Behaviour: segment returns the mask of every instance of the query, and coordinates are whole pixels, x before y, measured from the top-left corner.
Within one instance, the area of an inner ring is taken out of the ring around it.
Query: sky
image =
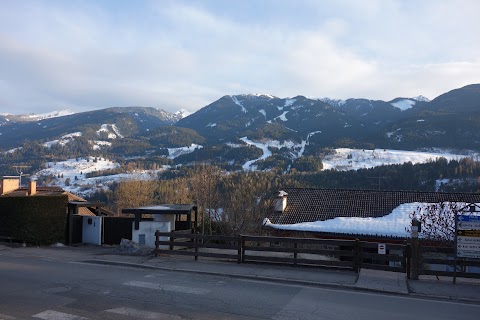
[[[320,98],[327,97],[339,99],[362,98],[385,100],[423,95],[431,99],[450,90],[474,83],[480,83],[480,42],[477,37],[480,26],[480,0],[322,0],[232,0],[176,1],[162,0],[81,0],[33,0],[11,1],[1,0],[0,15],[0,114],[42,113],[64,109],[80,112],[110,107],[140,106],[160,108],[172,112],[182,109],[195,111],[226,95],[256,93],[269,94],[283,98],[301,95]]]

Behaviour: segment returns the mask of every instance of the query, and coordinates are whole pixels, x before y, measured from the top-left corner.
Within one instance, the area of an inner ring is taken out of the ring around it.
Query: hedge
[[[29,244],[40,245],[45,245],[60,242],[64,242],[67,217],[67,211],[68,199],[67,195],[62,194],[45,196],[41,195],[29,196],[0,196],[0,235],[9,236],[18,241],[22,241]]]

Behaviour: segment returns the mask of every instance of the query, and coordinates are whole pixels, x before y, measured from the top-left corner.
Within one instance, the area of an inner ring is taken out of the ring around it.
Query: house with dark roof
[[[445,202],[466,203],[480,203],[480,194],[466,193],[452,193],[404,191],[333,189],[283,188],[273,201],[267,216],[264,221],[265,227],[277,230],[282,230],[319,233],[325,235],[350,235],[374,237],[395,237],[404,238],[408,237],[411,224],[411,214],[420,207],[435,203]]]
[[[93,203],[87,206],[85,200],[56,186],[50,187],[38,187],[35,180],[29,181],[27,187],[21,187],[19,177],[12,176],[0,178],[0,239],[5,239],[36,243],[63,242],[66,236],[65,231],[68,226],[67,219],[67,208],[73,203],[80,204],[75,206],[75,214],[80,218],[83,216],[93,217],[97,215],[112,215],[114,214],[103,208],[99,212],[99,206]]]

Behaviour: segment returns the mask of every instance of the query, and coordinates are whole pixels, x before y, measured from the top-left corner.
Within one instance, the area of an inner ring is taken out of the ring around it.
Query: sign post
[[[378,243],[378,254],[380,254],[385,255],[386,253],[386,245],[382,243]]]
[[[453,283],[456,284],[457,259],[459,258],[480,259],[480,215],[465,215],[463,210],[460,210],[458,215],[456,215],[455,232],[455,254]],[[474,213],[479,211],[475,211],[478,208],[476,204],[471,204],[464,208],[470,209],[466,212]]]

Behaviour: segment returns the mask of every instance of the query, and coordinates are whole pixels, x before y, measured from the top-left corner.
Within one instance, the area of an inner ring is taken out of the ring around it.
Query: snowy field
[[[435,160],[441,157],[445,158],[449,161],[454,160],[458,160],[469,157],[473,158],[478,157],[478,153],[460,154],[454,154],[446,151],[432,152],[408,151],[403,150],[377,149],[371,150],[363,149],[338,148],[333,155],[328,156],[322,160],[324,170],[335,169],[340,171],[355,170],[367,168],[371,168],[383,165],[403,164],[410,161],[413,164],[424,163]],[[291,141],[285,141],[281,143],[275,140],[254,141],[244,137],[239,139],[249,145],[252,145],[262,150],[262,156],[258,158],[247,161],[243,166],[243,171],[253,171],[258,169],[254,162],[268,158],[272,153],[269,148],[279,149],[284,147],[291,150],[291,158],[296,159],[302,156],[309,143],[309,138],[316,134],[321,134],[321,131],[316,131],[308,134],[305,140],[300,143],[295,143]]]
[[[112,175],[87,178],[85,174],[89,173],[118,168],[120,165],[107,159],[99,158],[95,161],[94,157],[71,159],[59,162],[48,162],[46,165],[47,168],[37,172],[36,176],[47,176],[52,175],[55,177],[53,181],[56,185],[61,187],[65,190],[73,193],[81,197],[87,196],[92,194],[98,189],[107,189],[110,184],[123,180],[148,180],[156,178],[158,173],[165,169],[157,170],[146,170]]]
[[[349,170],[356,170],[366,168],[372,168],[378,166],[385,165],[400,164],[408,162],[412,162],[412,164],[425,163],[429,161],[433,161],[441,157],[445,157],[448,161],[453,160],[459,160],[463,158],[476,156],[477,154],[465,155],[453,154],[446,152],[440,152],[436,153],[432,152],[422,152],[398,150],[382,149],[367,150],[343,148],[335,149],[336,153],[333,155],[327,156],[323,161],[323,165],[324,169]]]

